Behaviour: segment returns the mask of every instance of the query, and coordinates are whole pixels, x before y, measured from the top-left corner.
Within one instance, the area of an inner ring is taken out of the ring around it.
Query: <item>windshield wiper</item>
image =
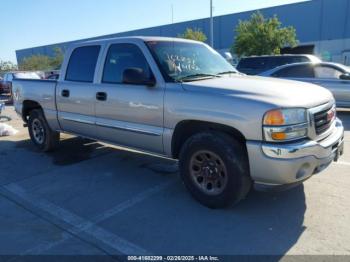
[[[226,72],[221,72],[216,75],[232,74],[238,74],[238,72],[236,71],[224,71]]]
[[[185,81],[189,81],[203,78],[210,77],[215,78],[220,76],[213,74],[197,73],[199,74],[194,74],[182,77],[182,78],[177,79],[177,81],[181,82]]]

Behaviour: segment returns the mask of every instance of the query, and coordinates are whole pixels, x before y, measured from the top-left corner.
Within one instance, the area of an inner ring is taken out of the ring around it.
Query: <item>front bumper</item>
[[[330,165],[333,161],[337,161],[338,157],[343,154],[344,141],[344,129],[341,121],[336,119],[333,131],[328,137],[318,142],[308,140],[296,143],[280,144],[252,141],[247,141],[247,147],[249,159],[251,178],[258,184],[269,185],[273,186],[291,184],[306,180],[313,175],[320,172]]]

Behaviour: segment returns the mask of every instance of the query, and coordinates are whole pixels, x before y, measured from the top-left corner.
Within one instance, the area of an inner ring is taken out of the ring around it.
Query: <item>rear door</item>
[[[98,137],[102,140],[106,140],[113,143],[121,145],[159,153],[163,153],[163,111],[164,85],[159,76],[160,74],[152,59],[151,55],[145,45],[138,42],[131,43],[111,43],[106,49],[104,67],[101,72],[101,83],[97,85],[97,94],[104,95],[104,97],[97,97],[96,106],[96,120]],[[130,68],[137,68],[143,71],[148,78],[156,78],[156,85],[151,87],[144,85],[124,84],[122,77],[124,70]]]
[[[61,76],[57,86],[56,93],[58,115],[58,119],[62,130],[73,133],[93,138],[96,136],[95,113],[95,100],[96,92],[94,82],[95,74],[99,56],[102,48],[100,45],[88,45],[75,48],[71,53],[69,61],[67,61],[66,74]]]

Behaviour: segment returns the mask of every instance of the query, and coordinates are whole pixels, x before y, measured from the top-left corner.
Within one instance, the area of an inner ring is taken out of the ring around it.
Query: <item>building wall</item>
[[[327,60],[342,62],[341,59],[344,51],[350,51],[349,38],[350,40],[350,0],[313,0],[311,1],[268,8],[260,10],[265,16],[270,17],[276,14],[282,22],[284,26],[295,26],[300,45],[309,44],[314,44],[316,54],[325,58],[330,58]],[[26,57],[36,54],[53,55],[53,47],[59,47],[65,50],[70,43],[103,38],[140,35],[147,36],[160,36],[175,37],[184,32],[188,28],[199,28],[209,37],[209,18],[185,22],[143,29],[80,40],[76,41],[20,50],[16,51],[17,59],[19,63]],[[221,51],[227,51],[233,44],[235,35],[234,30],[239,21],[249,19],[253,11],[219,16],[214,18],[214,48]]]

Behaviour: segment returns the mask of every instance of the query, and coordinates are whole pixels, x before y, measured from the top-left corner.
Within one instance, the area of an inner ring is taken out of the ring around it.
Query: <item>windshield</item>
[[[14,75],[16,79],[41,79],[39,75],[37,73],[33,72],[17,72],[19,73],[15,73]]]
[[[221,74],[232,73],[237,73],[237,70],[217,52],[203,44],[186,42],[166,41],[151,41],[146,43],[149,47],[155,59],[168,80],[173,81],[192,81],[198,78],[209,77],[216,77]]]

